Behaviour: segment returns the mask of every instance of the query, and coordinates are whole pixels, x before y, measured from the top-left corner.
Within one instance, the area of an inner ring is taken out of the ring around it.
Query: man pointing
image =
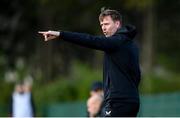
[[[105,36],[95,36],[83,33],[79,33],[66,31],[56,31],[38,32],[44,35],[45,41],[54,40],[52,39],[58,38],[58,40],[63,40],[75,44],[93,49],[104,51],[103,83],[104,99],[102,115],[104,117],[111,117],[126,116],[130,117],[137,116],[139,109],[139,96],[138,87],[140,80],[140,74],[138,54],[138,49],[133,40],[136,34],[136,28],[131,25],[122,26],[122,20],[121,16],[119,12],[115,10],[105,9],[107,10],[102,11],[99,17],[100,24],[103,32]]]

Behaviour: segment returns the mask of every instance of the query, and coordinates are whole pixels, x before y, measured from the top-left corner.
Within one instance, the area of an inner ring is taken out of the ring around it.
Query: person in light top
[[[13,117],[34,117],[35,115],[35,109],[34,102],[32,97],[31,88],[30,86],[20,82],[21,83],[16,84],[14,92],[12,94],[10,106],[10,116]]]

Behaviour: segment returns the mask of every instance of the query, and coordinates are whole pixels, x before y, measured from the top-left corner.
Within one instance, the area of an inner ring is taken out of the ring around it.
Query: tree
[[[136,9],[136,11],[141,13],[143,17],[142,16],[142,38],[142,42],[141,47],[142,45],[141,55],[142,53],[141,58],[142,70],[144,73],[148,73],[152,71],[153,60],[154,50],[154,41],[155,19],[156,15],[154,11],[155,11],[155,9],[156,1],[152,0],[125,0],[124,3],[126,8],[129,9]],[[137,18],[140,20],[141,22],[141,19]]]

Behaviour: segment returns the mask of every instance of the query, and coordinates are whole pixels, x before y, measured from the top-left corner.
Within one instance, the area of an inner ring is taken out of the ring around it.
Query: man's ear
[[[118,29],[119,28],[121,27],[121,22],[120,21],[116,21],[115,23]]]

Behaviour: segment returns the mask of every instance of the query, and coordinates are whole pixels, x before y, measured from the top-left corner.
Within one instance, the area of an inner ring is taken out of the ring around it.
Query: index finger
[[[47,33],[47,31],[38,31],[38,33],[43,34]]]

